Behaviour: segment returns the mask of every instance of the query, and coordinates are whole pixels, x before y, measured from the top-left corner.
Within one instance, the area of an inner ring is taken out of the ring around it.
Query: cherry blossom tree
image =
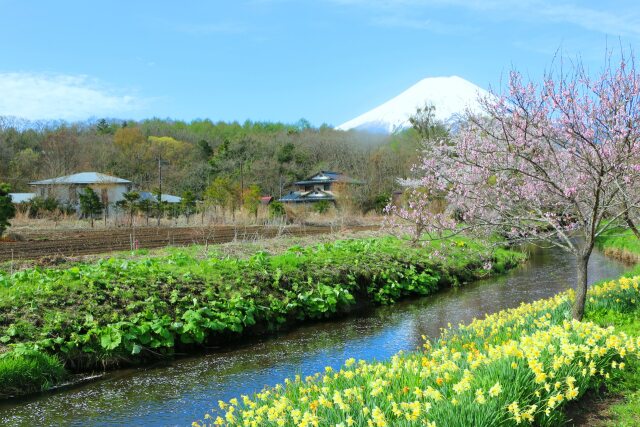
[[[388,206],[389,220],[399,226],[408,224],[426,240],[467,231],[491,234],[497,233],[514,241],[526,241],[556,246],[574,255],[577,261],[577,279],[573,317],[580,320],[583,316],[587,286],[587,266],[597,237],[611,227],[628,226],[634,211],[640,204],[640,79],[631,56],[629,61],[624,57],[615,66],[610,59],[597,77],[592,77],[579,62],[546,75],[542,83],[524,82],[520,72],[511,72],[507,92],[482,99],[483,114],[468,114],[468,122],[451,139],[431,142],[427,145],[421,160],[413,169],[418,177],[409,193],[407,206]],[[437,210],[433,209],[434,199],[444,199],[447,207]]]

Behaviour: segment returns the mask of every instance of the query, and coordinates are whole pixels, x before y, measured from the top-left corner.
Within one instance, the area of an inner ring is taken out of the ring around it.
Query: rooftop
[[[340,182],[356,184],[362,184],[363,182],[350,177],[344,174],[339,172],[327,171],[320,171],[320,172],[310,177],[305,180],[298,181],[293,184],[298,185],[305,185],[323,183]]]
[[[311,191],[293,191],[283,196],[279,201],[284,202],[291,202],[295,203],[304,202],[312,202],[324,200],[329,201],[334,201],[335,199],[334,195],[330,191],[316,190]]]
[[[177,196],[166,194],[162,193],[164,194],[161,194],[161,201],[169,203],[180,203],[182,200],[182,198]],[[150,192],[142,191],[144,192],[139,192],[139,196],[140,196],[139,200],[148,200],[157,201],[157,196]]]
[[[76,184],[126,184],[131,183],[131,181],[124,179],[96,172],[83,172],[80,173],[54,178],[31,182],[30,185],[53,185]]]

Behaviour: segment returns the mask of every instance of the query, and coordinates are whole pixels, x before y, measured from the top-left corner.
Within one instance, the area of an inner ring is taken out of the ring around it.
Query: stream
[[[540,250],[533,253],[526,264],[502,276],[479,281],[459,289],[452,289],[418,299],[406,300],[391,306],[377,308],[336,320],[308,324],[283,333],[201,355],[180,359],[159,366],[115,371],[98,380],[67,389],[45,393],[24,399],[0,402],[0,426],[36,425],[41,426],[120,426],[124,425],[189,426],[217,405],[217,401],[259,391],[265,385],[273,385],[297,374],[308,375],[324,370],[324,366],[339,367],[350,357],[367,360],[388,358],[401,350],[413,350],[422,345],[422,335],[437,337],[441,328],[451,324],[465,323],[476,317],[551,296],[574,285],[575,263],[571,256],[558,250]],[[590,283],[621,276],[629,267],[594,251],[590,261],[588,275]]]

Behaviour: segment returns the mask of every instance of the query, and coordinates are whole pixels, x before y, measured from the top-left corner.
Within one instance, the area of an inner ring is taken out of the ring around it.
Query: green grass
[[[631,230],[613,229],[598,237],[596,244],[600,249],[613,254],[618,254],[623,257],[625,254],[640,257],[640,240],[635,236]]]
[[[610,420],[602,424],[608,426],[626,426],[630,427],[640,425],[640,364],[637,359],[629,359],[628,368],[618,376],[607,382],[607,391],[610,396],[622,396],[622,401],[611,405],[607,410],[607,415]],[[619,332],[623,332],[633,336],[640,336],[640,318],[637,312],[623,313],[609,310],[587,313],[586,319],[605,327],[612,326]]]
[[[0,359],[0,398],[5,398],[14,395],[42,391],[59,382],[65,378],[66,372],[60,360],[55,357],[35,351],[31,351],[24,354],[9,353]]]
[[[632,231],[627,229],[611,229],[599,237],[598,236],[597,242],[598,246],[604,248],[616,248],[625,249],[635,253],[640,253],[640,240],[636,238]]]
[[[408,296],[429,294],[444,286],[456,285],[513,267],[523,259],[524,255],[471,240],[458,238],[416,248],[399,239],[383,238],[346,240],[306,247],[295,246],[276,256],[260,251],[245,259],[209,257],[204,259],[196,256],[193,248],[173,249],[164,257],[113,258],[62,269],[28,269],[8,276],[0,276],[0,352],[24,352],[37,350],[59,358],[66,368],[75,372],[142,362],[209,345],[222,345],[243,335],[266,333],[307,320],[335,317],[363,304],[389,304]]]

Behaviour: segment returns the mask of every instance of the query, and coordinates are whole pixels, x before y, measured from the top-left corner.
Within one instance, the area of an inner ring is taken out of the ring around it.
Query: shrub
[[[313,206],[314,211],[320,214],[322,214],[326,213],[330,209],[331,205],[327,200],[321,200],[319,201],[314,203]]]
[[[40,217],[44,213],[53,213],[61,207],[55,198],[51,197],[41,198],[43,197],[36,197],[28,202],[28,216],[31,218],[36,218]]]
[[[268,205],[269,214],[270,218],[280,218],[286,216],[286,212],[283,203],[279,202],[272,202],[272,203]]]

